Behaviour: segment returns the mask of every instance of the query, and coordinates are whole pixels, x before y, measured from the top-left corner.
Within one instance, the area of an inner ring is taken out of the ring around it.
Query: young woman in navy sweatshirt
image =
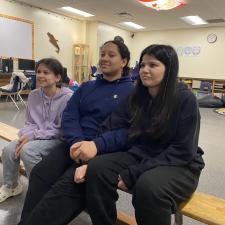
[[[52,152],[45,160],[40,163],[32,170],[29,182],[29,186],[21,218],[20,224],[44,225],[57,224],[66,224],[77,214],[77,209],[73,206],[77,202],[79,212],[83,210],[83,198],[76,200],[77,191],[84,190],[84,187],[80,188],[74,181],[74,177],[75,169],[81,164],[73,161],[70,157],[70,151],[72,158],[76,147],[76,143],[92,140],[97,138],[101,132],[100,126],[106,118],[118,104],[125,97],[132,91],[134,86],[129,74],[128,64],[130,59],[130,53],[125,44],[117,41],[107,41],[101,48],[100,53],[99,64],[102,74],[98,76],[96,80],[89,81],[82,84],[74,94],[68,103],[62,118],[62,128],[64,136],[69,146],[63,149]],[[114,139],[114,144],[116,144],[116,139]],[[120,135],[124,135],[122,131]],[[77,186],[78,190],[75,190]]]
[[[120,106],[105,123],[102,129],[106,134],[108,130],[107,138],[103,135],[94,140],[96,148],[93,151],[98,154],[94,159],[90,160],[87,166],[84,165],[76,169],[75,178],[75,183],[80,183],[80,187],[85,186],[85,198],[83,192],[80,193],[80,198],[84,203],[91,217],[93,225],[114,225],[116,222],[116,202],[118,198],[117,188],[134,193],[132,202],[135,209],[136,220],[139,225],[171,225],[171,214],[175,212],[180,203],[190,197],[195,190],[198,184],[200,173],[204,165],[202,157],[203,151],[198,147],[198,143],[200,124],[200,116],[197,102],[195,96],[188,90],[184,84],[177,82],[178,66],[178,58],[176,52],[172,47],[164,45],[152,45],[144,49],[140,57],[139,68],[140,78],[138,79],[136,89]],[[115,136],[115,132],[122,128],[126,129],[128,133],[127,145],[125,136],[120,135],[120,140],[117,139],[117,147],[125,151],[101,155],[102,151],[108,151],[108,141],[111,133],[111,140]],[[84,154],[87,149],[81,146],[79,154],[75,155],[77,159],[85,159]]]

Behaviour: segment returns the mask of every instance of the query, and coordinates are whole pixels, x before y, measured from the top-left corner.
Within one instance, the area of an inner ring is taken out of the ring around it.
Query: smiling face
[[[107,43],[101,47],[99,62],[99,66],[101,71],[102,71],[104,78],[108,80],[112,80],[119,79],[121,76],[123,72],[123,68],[127,63],[127,59],[122,59],[121,55],[118,48],[116,44],[109,42]]]
[[[154,57],[150,55],[146,54],[145,54],[142,59],[140,66],[140,72],[139,70],[141,80],[143,85],[148,88],[149,93],[153,96],[153,97],[157,95],[160,85],[164,77],[165,71],[165,66],[162,62],[158,60]]]
[[[52,72],[45,64],[41,63],[38,67],[36,73],[37,83],[38,81],[39,86],[45,89],[48,88],[56,87],[56,85],[60,80],[60,75],[57,75]]]

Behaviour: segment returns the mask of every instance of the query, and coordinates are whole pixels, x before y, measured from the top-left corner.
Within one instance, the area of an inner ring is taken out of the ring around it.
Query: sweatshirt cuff
[[[84,141],[86,139],[81,138],[77,138],[71,142],[68,142],[68,143],[70,147],[74,144],[78,142]],[[66,138],[65,139],[67,142]]]
[[[30,141],[35,139],[34,132],[32,132],[34,131],[25,133],[19,132],[18,135],[19,137],[26,136],[28,139]]]
[[[103,138],[101,137],[99,137],[93,140],[96,146],[97,150],[97,154],[102,154],[104,151],[105,147],[105,143]]]

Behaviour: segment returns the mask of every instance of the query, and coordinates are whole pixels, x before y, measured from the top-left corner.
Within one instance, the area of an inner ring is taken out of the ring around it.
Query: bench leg
[[[175,221],[174,225],[183,225],[183,215],[178,212],[176,212],[175,217]]]

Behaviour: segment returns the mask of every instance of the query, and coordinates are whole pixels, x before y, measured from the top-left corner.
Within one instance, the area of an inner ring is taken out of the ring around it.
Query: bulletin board
[[[34,23],[31,21],[11,16],[0,14],[0,57],[8,58],[9,57],[15,58],[34,59]]]

